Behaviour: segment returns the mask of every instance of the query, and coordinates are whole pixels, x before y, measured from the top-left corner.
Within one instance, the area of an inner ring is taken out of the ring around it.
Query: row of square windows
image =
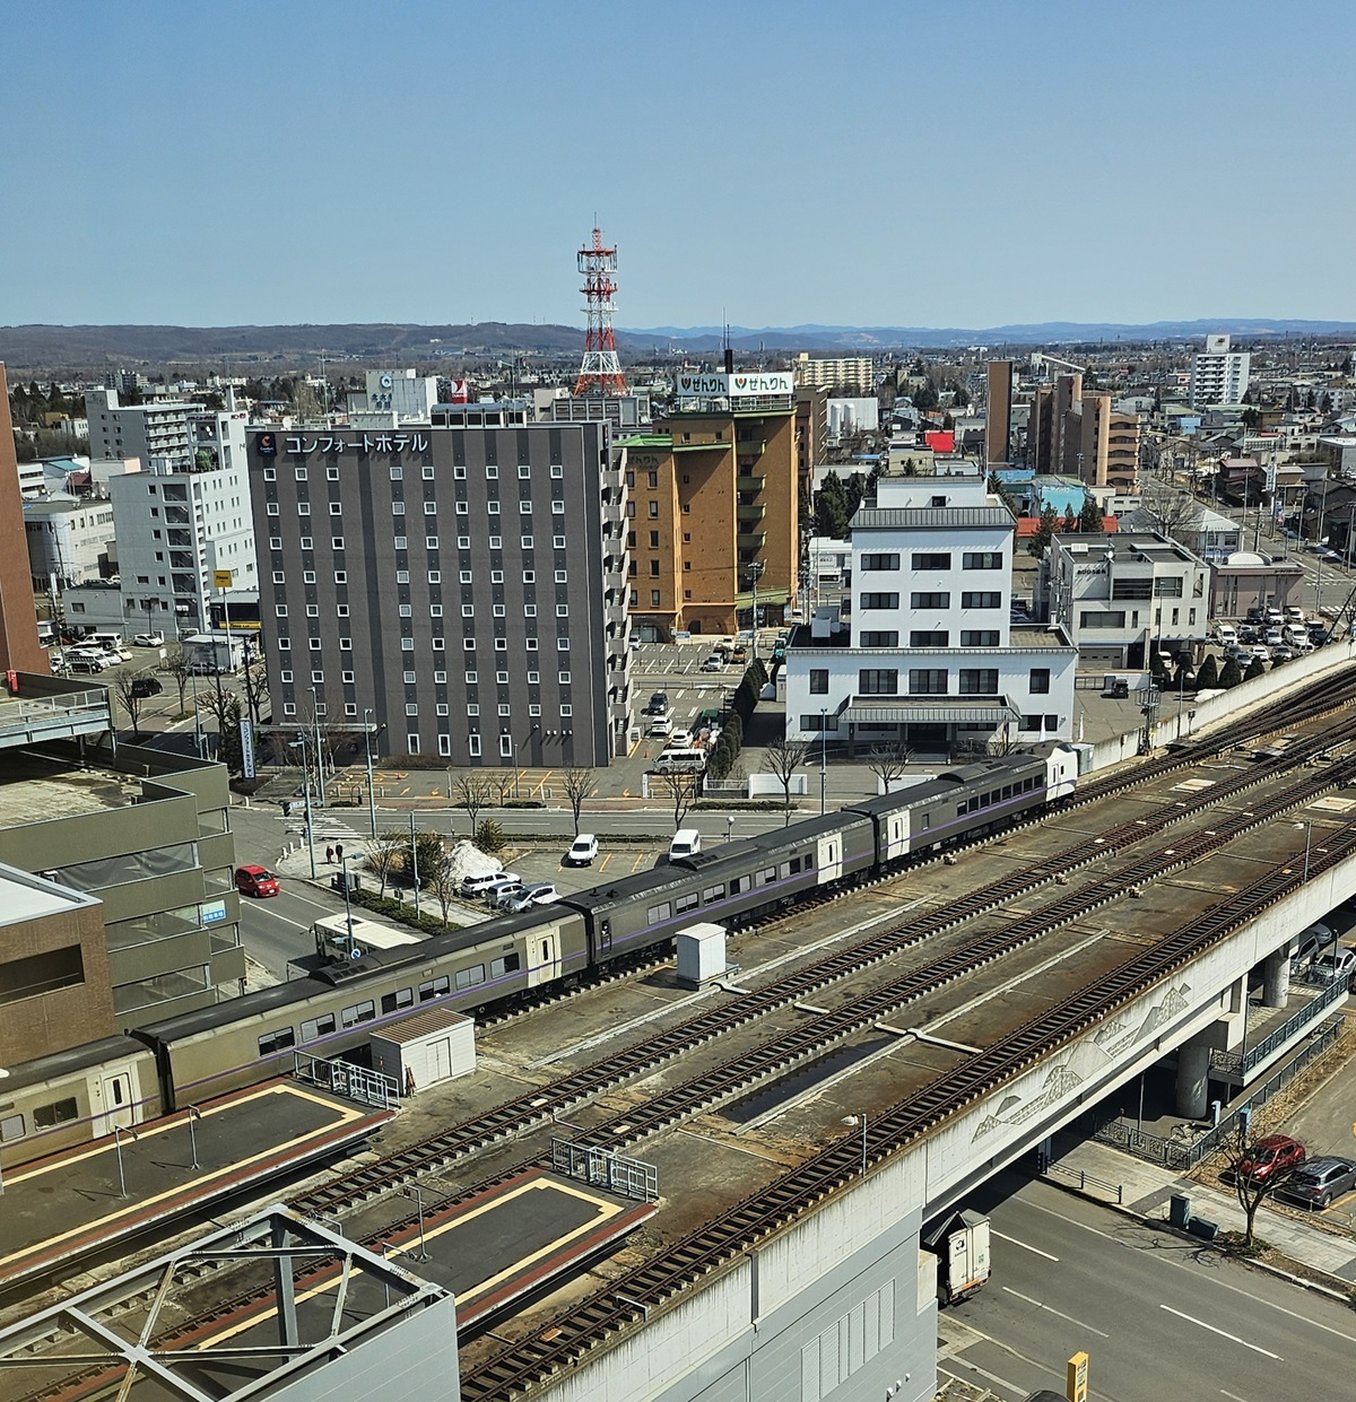
[[[534,618],[539,615],[536,603],[526,603],[520,606],[525,618]],[[398,617],[409,618],[413,616],[412,604],[398,604]],[[506,605],[494,603],[491,607],[492,617],[506,618]],[[461,614],[463,618],[474,618],[476,610],[473,604],[461,604]],[[555,617],[560,618],[569,617],[569,605],[561,603],[555,606]],[[319,604],[306,604],[305,617],[319,618]],[[280,618],[289,616],[289,604],[276,604],[275,615]],[[336,617],[350,617],[348,604],[336,605]],[[430,617],[443,617],[443,605],[430,605]]]
[[[291,508],[302,518],[312,515],[310,502],[303,500],[291,504]],[[492,517],[501,515],[499,499],[491,499],[483,504],[486,514]],[[332,501],[328,504],[330,516],[341,517],[346,515],[344,502]],[[454,515],[469,516],[471,503],[458,499],[454,504]],[[440,507],[438,501],[423,501],[424,516],[438,516]],[[529,498],[518,502],[519,515],[532,515],[534,510],[534,504]],[[280,502],[268,501],[265,505],[265,514],[270,517],[281,516]],[[393,516],[406,516],[406,504],[402,499],[390,503]],[[565,501],[556,499],[551,501],[551,515],[565,515]]]
[[[457,571],[457,582],[466,585],[474,583],[473,571],[469,569]],[[313,585],[319,581],[315,570],[302,570],[302,584]],[[348,571],[336,569],[333,573],[333,582],[337,585],[346,585],[348,581]],[[427,583],[437,584],[442,583],[442,570],[427,570]],[[286,571],[281,569],[271,571],[272,583],[277,584],[286,584]],[[504,571],[496,569],[490,572],[490,584],[502,584],[505,580]],[[523,570],[521,576],[524,584],[536,584],[536,570]],[[568,583],[568,571],[561,569],[554,571],[554,582],[559,584]],[[406,570],[396,570],[396,583],[411,583],[410,572]]]
[[[476,733],[466,735],[468,756],[473,759],[482,757],[482,737]],[[511,734],[500,734],[498,752],[500,757],[510,759],[514,758],[514,742]],[[445,732],[437,734],[437,752],[440,757],[450,757],[452,753],[452,734]],[[418,755],[424,752],[419,733],[407,733],[407,754]],[[349,716],[357,716],[356,706],[347,706],[344,713]],[[569,740],[573,732],[566,730],[562,737]],[[288,714],[296,714],[295,708]],[[284,1029],[288,1034],[292,1029]],[[266,1039],[261,1039],[262,1046]]]
[[[307,640],[310,651],[323,651],[325,646],[325,640],[318,637],[311,637]],[[522,639],[525,651],[534,652],[539,650],[539,641],[535,636]],[[503,652],[508,651],[508,638],[496,637],[492,640],[494,651]],[[416,639],[407,636],[400,638],[401,651],[414,651]],[[278,651],[291,651],[291,637],[280,637],[275,641]],[[440,635],[429,640],[433,651],[445,651],[445,639]],[[473,637],[464,637],[462,641],[464,651],[473,652],[477,650],[477,640]],[[352,651],[352,637],[341,637],[337,640],[339,651]],[[570,647],[570,640],[565,637],[557,637],[556,642],[558,652],[567,652]]]
[[[408,550],[408,536],[396,535],[393,539],[393,548],[397,551]],[[567,546],[567,536],[555,534],[552,538],[552,549],[565,550]],[[532,551],[535,547],[533,535],[520,536],[520,549]],[[269,548],[274,551],[282,551],[284,547],[282,536],[269,536]],[[303,534],[300,538],[300,549],[307,551],[314,549],[314,537]],[[439,536],[425,536],[425,548],[431,551],[440,549]],[[504,549],[502,536],[492,535],[488,539],[488,547],[492,550]],[[337,551],[346,549],[344,536],[335,536],[330,539],[331,548]],[[457,536],[456,541],[457,549],[470,550],[471,538],[467,536]]]
[[[479,685],[479,671],[467,669],[464,673],[464,681],[467,686]],[[432,674],[435,685],[448,685],[448,672],[436,669]],[[310,671],[310,683],[324,684],[326,674],[322,668]],[[406,669],[403,673],[403,685],[417,685],[417,671]],[[571,686],[572,674],[567,669],[557,673],[558,685]],[[530,670],[526,673],[527,685],[540,685],[541,676],[540,671]],[[496,670],[495,679],[497,685],[508,685],[510,680],[509,671]],[[285,685],[293,684],[294,671],[283,668],[280,672],[280,682]],[[355,684],[355,672],[343,671],[340,678],[344,684]]]
[[[517,473],[519,480],[529,480],[532,475],[531,464],[518,464]],[[404,480],[403,465],[392,465],[389,469],[390,481]],[[295,481],[309,481],[308,467],[304,466],[294,467]],[[486,480],[497,480],[499,476],[499,465],[489,464],[485,467]],[[563,479],[563,464],[549,464],[550,479]],[[432,465],[424,464],[421,468],[422,480],[434,480],[436,471]],[[467,468],[463,465],[454,465],[452,472],[454,480],[466,480]],[[277,480],[277,468],[265,467],[262,473],[263,480],[270,483]],[[330,466],[326,470],[326,481],[340,481],[340,473],[338,467]]]
[[[553,713],[558,712],[563,717],[572,718],[572,704],[566,703],[553,708]],[[298,715],[297,703],[284,700],[283,713],[287,716]],[[446,703],[435,703],[435,714],[440,717],[450,716],[450,706]],[[405,716],[416,716],[420,713],[418,703],[406,702],[404,710]],[[529,717],[542,717],[542,704],[530,703],[527,708]],[[512,714],[510,704],[500,703],[497,709],[498,716],[507,718]],[[323,719],[328,712],[325,703],[317,703],[314,708],[317,718]],[[358,709],[356,703],[344,703],[345,716],[356,716]],[[477,704],[466,707],[468,717],[478,718],[481,710]]]

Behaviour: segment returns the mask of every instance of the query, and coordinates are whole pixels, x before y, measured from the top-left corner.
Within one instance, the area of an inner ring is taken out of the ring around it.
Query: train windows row
[[[727,896],[727,883],[717,883],[702,889],[700,893],[690,892],[677,896],[672,902],[666,901],[647,908],[647,924],[653,926],[669,919],[675,914],[682,914],[699,906],[715,904]],[[728,895],[734,897],[757,886],[764,886],[813,868],[813,855],[808,853],[760,870],[754,875],[735,877],[728,883]]]
[[[374,1000],[367,1000],[342,1009],[338,1016],[332,1013],[301,1022],[301,1041],[305,1044],[331,1035],[340,1027],[349,1028],[377,1018],[377,1007]],[[414,1007],[417,999],[421,1003],[445,996],[452,990],[452,976],[443,975],[418,983],[417,988],[406,988],[382,995],[379,1006],[383,1015]],[[264,1057],[289,1049],[297,1044],[295,1029],[288,1025],[258,1037],[259,1056]],[[460,990],[483,984],[486,980],[486,965],[476,964],[455,972],[455,987]],[[522,957],[515,951],[490,961],[490,977],[495,978],[520,970]]]
[[[973,796],[966,802],[959,805],[957,809],[957,817],[978,811],[982,808],[1019,795],[1035,791],[1042,783],[1040,776],[1030,776],[1016,784],[1008,785],[990,792]]]
[[[51,1129],[79,1118],[79,1106],[75,1097],[67,1097],[46,1105],[34,1107],[32,1114],[33,1129],[37,1131]],[[24,1138],[28,1133],[24,1113],[16,1112],[0,1118],[0,1143],[7,1143]]]

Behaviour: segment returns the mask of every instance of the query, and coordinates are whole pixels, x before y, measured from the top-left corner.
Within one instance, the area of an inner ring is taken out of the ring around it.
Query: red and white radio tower
[[[587,300],[585,308],[588,322],[584,354],[574,391],[575,395],[594,394],[624,395],[628,392],[625,378],[620,366],[612,323],[616,285],[613,278],[617,268],[617,248],[603,246],[601,229],[595,226],[592,232],[592,243],[578,251],[578,269],[585,279],[583,290]]]

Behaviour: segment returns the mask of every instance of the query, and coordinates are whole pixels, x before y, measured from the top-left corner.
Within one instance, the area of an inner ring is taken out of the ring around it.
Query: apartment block
[[[1110,534],[1057,534],[1041,563],[1038,596],[1046,600],[1050,619],[1068,634],[1085,663],[1140,667],[1148,666],[1159,644],[1171,650],[1206,637],[1209,623],[1210,566],[1185,546],[1154,532],[1128,532]]]
[[[1137,490],[1141,426],[1139,415],[1115,409],[1111,394],[1084,392],[1081,372],[1060,376],[1054,385],[1036,388],[1028,419],[1027,463],[1039,475],[1072,475],[1091,487],[1111,487],[1124,493]]]
[[[751,623],[756,594],[758,612],[765,623],[780,621],[799,589],[799,471],[795,396],[789,374],[738,376],[729,374],[686,377],[690,391],[653,433],[626,439],[628,581],[631,618],[642,639],[667,639],[675,632],[724,635]]]
[[[113,510],[110,501],[98,499],[47,498],[24,503],[23,515],[32,587],[35,592],[46,592],[54,578],[62,587],[81,584],[105,578],[115,572],[117,559]]]
[[[319,720],[328,731],[358,731],[371,714],[384,753],[429,756],[468,766],[599,766],[626,749],[630,715],[623,459],[614,460],[608,423],[533,423],[527,404],[438,405],[431,425],[372,435],[341,425],[295,433],[250,430],[249,445],[256,533],[260,548],[260,608],[275,724]]]
[[[49,670],[47,652],[39,641],[33,591],[29,575],[19,478],[4,362],[0,362],[0,668],[45,673]]]
[[[875,393],[875,372],[871,357],[850,357],[813,359],[806,353],[800,353],[792,364],[797,386],[817,387],[850,395],[870,396]]]
[[[218,593],[219,571],[230,571],[232,589],[253,589],[258,582],[243,411],[200,411],[185,415],[183,424],[188,450],[187,456],[142,458],[143,470],[110,478],[109,487],[115,522],[124,619],[130,629],[164,632],[167,638],[197,633],[210,627],[210,602]]]
[[[1060,630],[1013,625],[1011,618],[1014,519],[1002,501],[988,492],[986,475],[977,465],[955,461],[926,476],[882,476],[875,500],[860,507],[851,522],[851,613],[847,618],[819,608],[812,623],[793,632],[785,670],[788,738],[819,738],[849,750],[902,745],[918,756],[943,758],[1072,737],[1075,650]]]
[[[1205,351],[1195,354],[1190,375],[1189,402],[1191,407],[1200,408],[1217,404],[1240,404],[1247,390],[1250,373],[1250,353],[1231,350],[1231,339],[1226,333],[1207,336]]]
[[[985,419],[985,462],[991,465],[1011,462],[1012,448],[1012,419],[1014,363],[1010,360],[989,361],[986,368],[987,378],[987,403]]]

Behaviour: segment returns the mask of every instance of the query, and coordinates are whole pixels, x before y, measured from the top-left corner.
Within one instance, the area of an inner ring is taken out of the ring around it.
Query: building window
[[[859,598],[859,608],[863,610],[874,610],[895,609],[899,607],[900,597],[898,593],[864,593]]]
[[[948,551],[944,553],[915,553],[912,557],[912,570],[917,571],[942,571],[951,569],[951,555]]]
[[[899,569],[901,556],[896,553],[866,553],[860,556],[859,569],[863,571],[873,570],[890,571]]]
[[[471,758],[475,758],[480,757],[482,752],[481,747],[481,737],[477,734],[472,734],[468,736],[468,752]]]
[[[909,674],[909,693],[917,695],[943,695],[948,693],[948,671],[944,669],[910,669]]]
[[[968,591],[962,593],[961,603],[963,609],[994,609],[1002,606],[1002,596],[999,592],[991,591]]]
[[[1050,668],[1032,668],[1029,673],[1028,691],[1032,694],[1048,694],[1050,690]]]
[[[809,694],[827,694],[829,689],[829,669],[814,668],[809,670]]]
[[[909,645],[913,648],[944,648],[949,646],[949,632],[932,630],[914,630],[909,633]]]
[[[1000,636],[998,630],[962,630],[960,636],[961,647],[972,647],[979,648],[998,647]]]
[[[860,645],[864,648],[898,648],[900,635],[897,630],[876,630],[874,631],[864,631],[860,636]]]
[[[898,695],[898,669],[860,669],[858,690],[861,695]]]
[[[1004,557],[1001,551],[995,552],[963,552],[963,568],[967,570],[996,570],[1004,568]]]
[[[958,690],[960,694],[979,695],[998,695],[998,669],[960,669],[958,677]]]
[[[911,594],[911,607],[915,609],[946,609],[950,607],[950,596],[948,592],[916,592]]]

